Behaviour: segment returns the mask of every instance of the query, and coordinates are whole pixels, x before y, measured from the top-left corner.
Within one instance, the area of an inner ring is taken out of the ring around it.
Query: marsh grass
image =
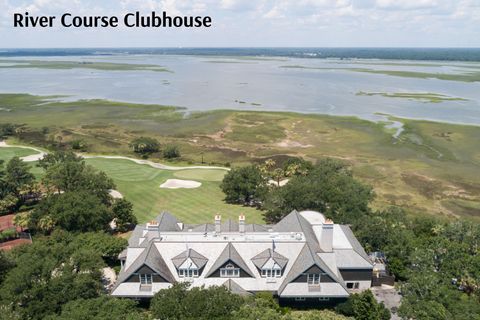
[[[392,138],[392,129],[385,129],[385,123],[376,123],[352,117],[301,114],[281,112],[259,112],[222,110],[188,113],[183,109],[168,106],[132,104],[99,100],[86,100],[70,102],[49,101],[43,97],[24,95],[0,95],[0,108],[5,107],[12,111],[0,111],[1,123],[25,124],[29,130],[39,130],[44,127],[49,127],[48,137],[62,138],[64,143],[81,138],[88,146],[88,153],[134,156],[128,145],[135,137],[148,136],[157,138],[162,145],[173,144],[179,146],[183,158],[174,164],[201,164],[202,159],[207,164],[240,166],[251,162],[260,163],[271,157],[281,160],[293,156],[301,156],[314,162],[323,157],[334,157],[350,163],[357,177],[374,187],[377,196],[373,208],[384,208],[390,205],[400,205],[413,214],[462,215],[465,211],[458,206],[448,205],[447,200],[467,199],[474,204],[480,202],[480,127],[389,117],[404,124],[404,130],[398,139]],[[180,211],[187,201],[175,196],[182,194],[186,197],[195,197],[196,191],[183,190],[170,198],[162,195],[154,206],[142,192],[158,192],[159,181],[155,176],[141,181],[132,193],[138,208],[137,214],[154,211],[164,206]],[[232,207],[222,204],[223,195],[218,188],[218,181],[207,181],[202,187],[206,192],[197,198],[213,199],[212,205],[193,203],[185,211],[192,215],[197,205],[205,214],[202,219],[216,206],[238,213],[244,207]],[[421,177],[442,187],[430,197],[429,184],[411,180],[410,176]],[[122,168],[117,179],[119,187],[128,192],[129,182],[121,180],[122,170],[134,172],[139,170]],[[159,156],[153,155],[152,160],[164,162]],[[24,144],[30,141],[19,141]]]

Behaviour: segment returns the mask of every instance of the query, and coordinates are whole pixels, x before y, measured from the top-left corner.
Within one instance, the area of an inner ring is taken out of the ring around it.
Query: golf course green
[[[214,215],[218,213],[222,215],[223,219],[237,219],[240,213],[245,214],[249,223],[262,223],[262,216],[260,211],[252,208],[226,204],[223,200],[224,196],[219,186],[226,171],[218,169],[191,169],[175,171],[163,170],[135,163],[129,160],[119,159],[107,159],[97,158],[95,159],[86,159],[86,163],[104,172],[113,179],[119,192],[128,200],[133,203],[135,214],[140,222],[146,222],[158,215],[162,211],[170,211],[184,223],[198,223],[213,222]],[[176,179],[195,180],[203,184],[198,188],[192,189],[164,189],[159,186],[168,179]],[[36,153],[32,150],[13,147],[0,148],[0,160],[7,161],[15,156],[23,157]],[[40,179],[43,173],[41,169],[37,167],[35,163],[30,163],[33,173]]]

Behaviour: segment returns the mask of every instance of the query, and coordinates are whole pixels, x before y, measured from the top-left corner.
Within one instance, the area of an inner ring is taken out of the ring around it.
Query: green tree
[[[118,237],[111,236],[110,234],[102,232],[88,232],[86,233],[82,233],[77,235],[74,242],[72,242],[72,246],[76,246],[79,250],[86,249],[94,252],[105,260],[112,262],[116,260],[119,254],[127,247],[128,243],[126,239]]]
[[[154,316],[154,317],[167,320],[171,320],[184,319],[186,316],[188,306],[183,303],[188,291],[189,284],[185,282],[182,283],[178,283],[167,289],[163,289],[156,293],[152,299],[150,306],[150,310]]]
[[[226,196],[225,201],[229,203],[246,205],[254,202],[256,203],[261,200],[266,190],[266,180],[257,166],[252,165],[244,167],[236,168],[229,171],[225,176],[221,184],[221,188]]]
[[[361,293],[357,293],[353,294],[349,297],[348,301],[344,303],[337,306],[336,311],[347,316],[353,316],[357,320],[389,320],[391,316],[390,311],[386,309],[383,303],[378,303],[370,290],[366,290]]]
[[[1,284],[7,272],[13,267],[14,267],[14,263],[10,259],[4,252],[0,250],[0,284]]]
[[[124,199],[116,199],[112,205],[113,219],[115,219],[116,227],[119,232],[125,232],[129,230],[133,225],[137,224],[137,220],[133,212],[133,204],[128,201]]]
[[[310,172],[309,171],[313,169],[313,165],[312,163],[301,158],[293,157],[288,159],[284,162],[283,169],[284,173],[285,171],[285,176],[289,177],[302,175],[306,175]]]
[[[264,207],[267,211],[265,215],[267,221],[272,222],[278,221],[293,210],[317,210],[329,217],[340,223],[352,223],[370,212],[368,206],[374,195],[372,189],[353,178],[352,173],[344,163],[331,159],[323,159],[305,176],[296,176],[290,179],[289,183],[281,188],[276,188],[267,194],[264,205]]]
[[[13,157],[7,164],[5,170],[4,176],[3,178],[5,182],[6,187],[9,192],[14,194],[15,196],[20,197],[20,192],[23,188],[27,187],[31,187],[35,179],[34,175],[29,171],[30,167],[18,157]]]
[[[82,298],[87,299],[98,297],[103,290],[101,279],[101,268],[105,266],[102,258],[93,251],[85,249],[79,250],[75,243],[75,236],[65,232],[55,231],[51,237],[44,238],[38,237],[31,245],[19,247],[12,252],[15,267],[8,271],[0,288],[0,304],[5,305],[5,303],[11,306],[14,312],[19,313],[22,319],[43,319],[48,315],[54,314],[60,311],[62,305],[70,301]]]
[[[40,167],[44,169],[44,170],[48,170],[52,166],[67,162],[76,162],[80,163],[84,161],[81,157],[70,151],[56,151],[52,153],[49,153],[39,160],[38,165]]]
[[[176,283],[171,288],[161,290],[154,296],[151,302],[150,309],[155,318],[170,320],[175,319],[231,319],[234,311],[238,310],[244,301],[242,297],[231,293],[228,289],[222,286],[218,287],[215,286],[206,288],[200,287],[196,287],[189,289],[189,283]]]
[[[166,145],[163,151],[163,157],[167,159],[170,159],[177,158],[181,157],[180,149],[175,145]]]
[[[57,193],[62,192],[75,192],[84,191],[95,195],[102,200],[103,203],[108,204],[111,198],[109,194],[110,190],[115,188],[113,181],[103,172],[97,172],[93,167],[86,165],[84,161],[72,160],[67,160],[65,161],[56,163],[48,166],[43,180],[46,185],[54,189]]]
[[[147,156],[160,150],[160,144],[156,139],[148,137],[141,137],[134,139],[130,144],[130,145],[134,152],[139,154],[143,156]]]
[[[292,320],[345,320],[354,319],[352,318],[343,316],[330,310],[307,310],[309,311],[304,311],[292,312],[291,317]]]
[[[112,219],[111,213],[105,205],[96,196],[84,191],[68,192],[61,194],[51,195],[39,203],[32,213],[30,221],[32,229],[42,229],[40,225],[41,219],[45,217],[49,217],[53,221],[54,225],[68,231],[77,231],[84,232],[91,231],[108,230],[109,223]]]
[[[128,299],[121,299],[108,296],[101,296],[101,297],[90,299],[78,299],[69,302],[63,306],[60,315],[50,316],[45,319],[51,320],[113,320],[132,320],[141,319],[145,320],[149,317],[145,314],[142,314],[140,310],[137,308],[137,304],[135,301]]]

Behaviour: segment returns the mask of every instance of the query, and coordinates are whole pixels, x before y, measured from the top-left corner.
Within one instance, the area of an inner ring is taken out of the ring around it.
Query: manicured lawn
[[[205,170],[193,169],[177,171],[170,171],[157,169],[144,165],[140,165],[128,160],[108,159],[87,159],[87,163],[104,172],[115,181],[118,190],[134,205],[134,211],[140,222],[147,222],[163,211],[169,211],[185,223],[201,223],[212,222],[215,214],[220,213],[224,219],[238,219],[239,213],[245,213],[248,222],[255,223],[262,223],[261,211],[250,208],[226,204],[223,200],[224,196],[218,185],[226,171],[220,170]],[[196,189],[163,189],[158,187],[168,179],[182,179],[197,180],[201,182],[202,186]],[[34,153],[34,151],[18,148],[0,148],[0,159],[7,161],[14,156],[26,156]],[[37,168],[34,163],[30,163],[32,169],[38,178],[42,175],[41,169]]]
[[[224,219],[238,219],[239,213],[245,213],[248,222],[262,223],[261,211],[250,208],[226,204],[223,200],[224,196],[218,185],[225,171],[217,170],[203,170],[193,169],[178,171],[159,170],[145,165],[139,165],[127,160],[95,159],[88,159],[87,163],[104,172],[114,180],[118,190],[130,201],[134,204],[135,213],[141,222],[145,222],[154,217],[164,210],[170,212],[186,223],[199,223],[212,222],[215,214],[220,213]],[[158,187],[168,179],[182,179],[199,180],[203,185],[196,189],[163,189]]]
[[[35,151],[27,149],[19,148],[15,148],[9,147],[7,148],[0,148],[0,160],[4,160],[5,162],[12,158],[16,156],[21,157],[23,157],[31,155],[35,153]]]

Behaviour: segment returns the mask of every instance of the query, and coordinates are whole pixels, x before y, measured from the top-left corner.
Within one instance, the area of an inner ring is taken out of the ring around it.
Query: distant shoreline
[[[26,56],[30,57],[63,56],[89,56],[102,55],[106,56],[127,55],[189,55],[212,56],[238,56],[261,57],[294,57],[299,58],[322,59],[336,58],[339,59],[366,59],[389,60],[434,61],[449,61],[480,62],[480,48],[335,48],[331,47],[323,48],[222,48],[215,48],[210,48],[0,48],[0,57],[13,57]]]

